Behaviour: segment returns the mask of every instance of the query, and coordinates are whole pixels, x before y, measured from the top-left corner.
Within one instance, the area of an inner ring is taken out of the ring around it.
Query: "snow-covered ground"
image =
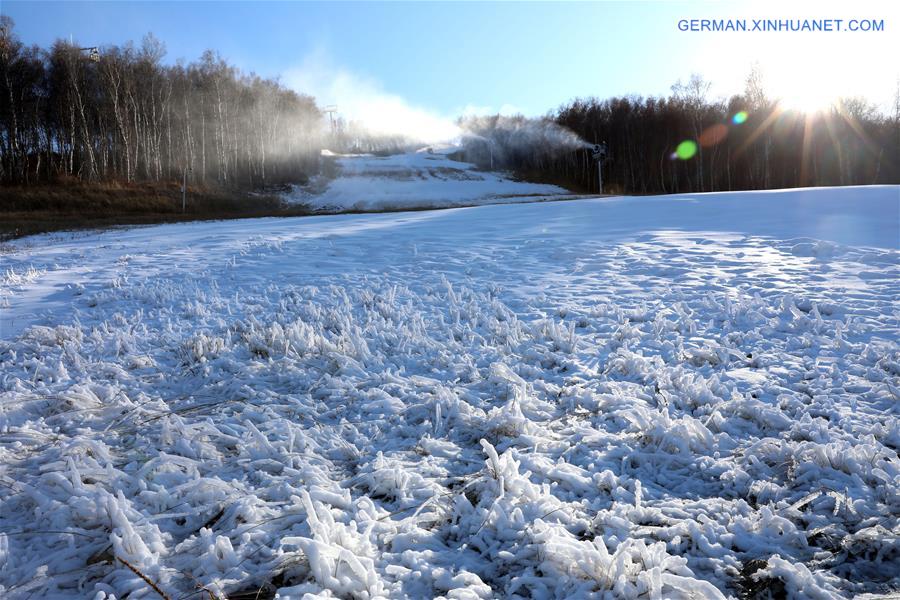
[[[318,189],[322,182],[318,180],[309,188],[298,187],[285,198],[288,202],[308,205],[314,210],[324,212],[390,210],[470,206],[527,201],[538,201],[571,196],[570,192],[558,186],[517,181],[500,172],[478,170],[475,165],[450,159],[447,155],[458,149],[454,147],[431,147],[420,151],[386,156],[360,155],[330,155],[337,165],[340,175],[328,183],[326,189]]]
[[[617,598],[709,598],[757,593],[824,599],[900,589],[900,327],[898,323],[900,187],[871,187],[500,205],[438,211],[186,224],[25,238],[3,248],[0,402],[0,596],[7,598],[224,598],[238,591],[278,597]]]

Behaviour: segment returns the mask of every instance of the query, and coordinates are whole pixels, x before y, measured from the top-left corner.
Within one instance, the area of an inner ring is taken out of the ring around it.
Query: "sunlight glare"
[[[805,52],[795,48],[792,56],[768,63],[765,76],[768,95],[784,109],[809,114],[828,111],[835,105],[840,97],[846,94],[849,78],[856,78],[863,69],[847,63],[847,58],[834,50],[813,52],[808,48]],[[862,84],[855,89],[865,89]]]
[[[784,92],[778,95],[778,104],[784,109],[810,114],[821,112],[825,112],[835,105],[837,97],[828,91],[811,87],[804,88],[800,86],[796,86],[795,88]]]

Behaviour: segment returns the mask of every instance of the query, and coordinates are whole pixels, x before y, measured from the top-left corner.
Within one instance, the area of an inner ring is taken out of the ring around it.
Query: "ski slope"
[[[900,589],[900,327],[898,323],[900,188],[892,186],[508,204],[446,210],[182,224],[25,238],[3,246],[0,307],[0,595],[4,598],[225,598],[241,592],[272,598],[715,598],[757,593],[815,599],[886,593]]]
[[[325,160],[335,160],[338,176],[329,181],[317,179],[308,187],[297,187],[285,198],[288,203],[305,205],[318,212],[372,211],[441,208],[557,199],[572,196],[570,192],[558,186],[512,180],[509,175],[501,172],[479,170],[472,164],[451,159],[447,156],[460,148],[452,146],[434,146],[420,151],[381,156],[367,154],[343,155],[327,152]]]

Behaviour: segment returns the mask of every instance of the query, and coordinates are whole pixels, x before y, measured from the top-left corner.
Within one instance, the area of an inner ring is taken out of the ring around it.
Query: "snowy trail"
[[[4,597],[157,597],[135,569],[173,598],[187,597],[201,586],[217,597],[267,584],[285,598],[316,597],[712,597],[762,589],[805,597],[840,597],[900,588],[900,399],[900,252],[900,187],[869,187],[523,204],[424,212],[184,224],[20,240],[1,256],[3,274],[0,410],[0,590]]]
[[[306,188],[298,187],[285,197],[287,202],[304,204],[317,211],[329,213],[351,210],[366,211],[458,207],[546,200],[573,196],[569,191],[558,186],[513,180],[508,173],[480,170],[473,164],[452,159],[447,156],[461,148],[451,146],[384,156],[377,156],[368,154],[340,155],[329,154],[335,162],[339,176],[330,181],[319,179]],[[324,182],[324,189],[319,189]]]

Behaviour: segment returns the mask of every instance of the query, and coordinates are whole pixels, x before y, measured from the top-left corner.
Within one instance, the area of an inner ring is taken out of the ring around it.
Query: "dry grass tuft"
[[[134,566],[120,557],[116,559],[139,577],[160,596],[165,600],[171,600],[171,597],[165,593],[147,576],[142,573]]]

